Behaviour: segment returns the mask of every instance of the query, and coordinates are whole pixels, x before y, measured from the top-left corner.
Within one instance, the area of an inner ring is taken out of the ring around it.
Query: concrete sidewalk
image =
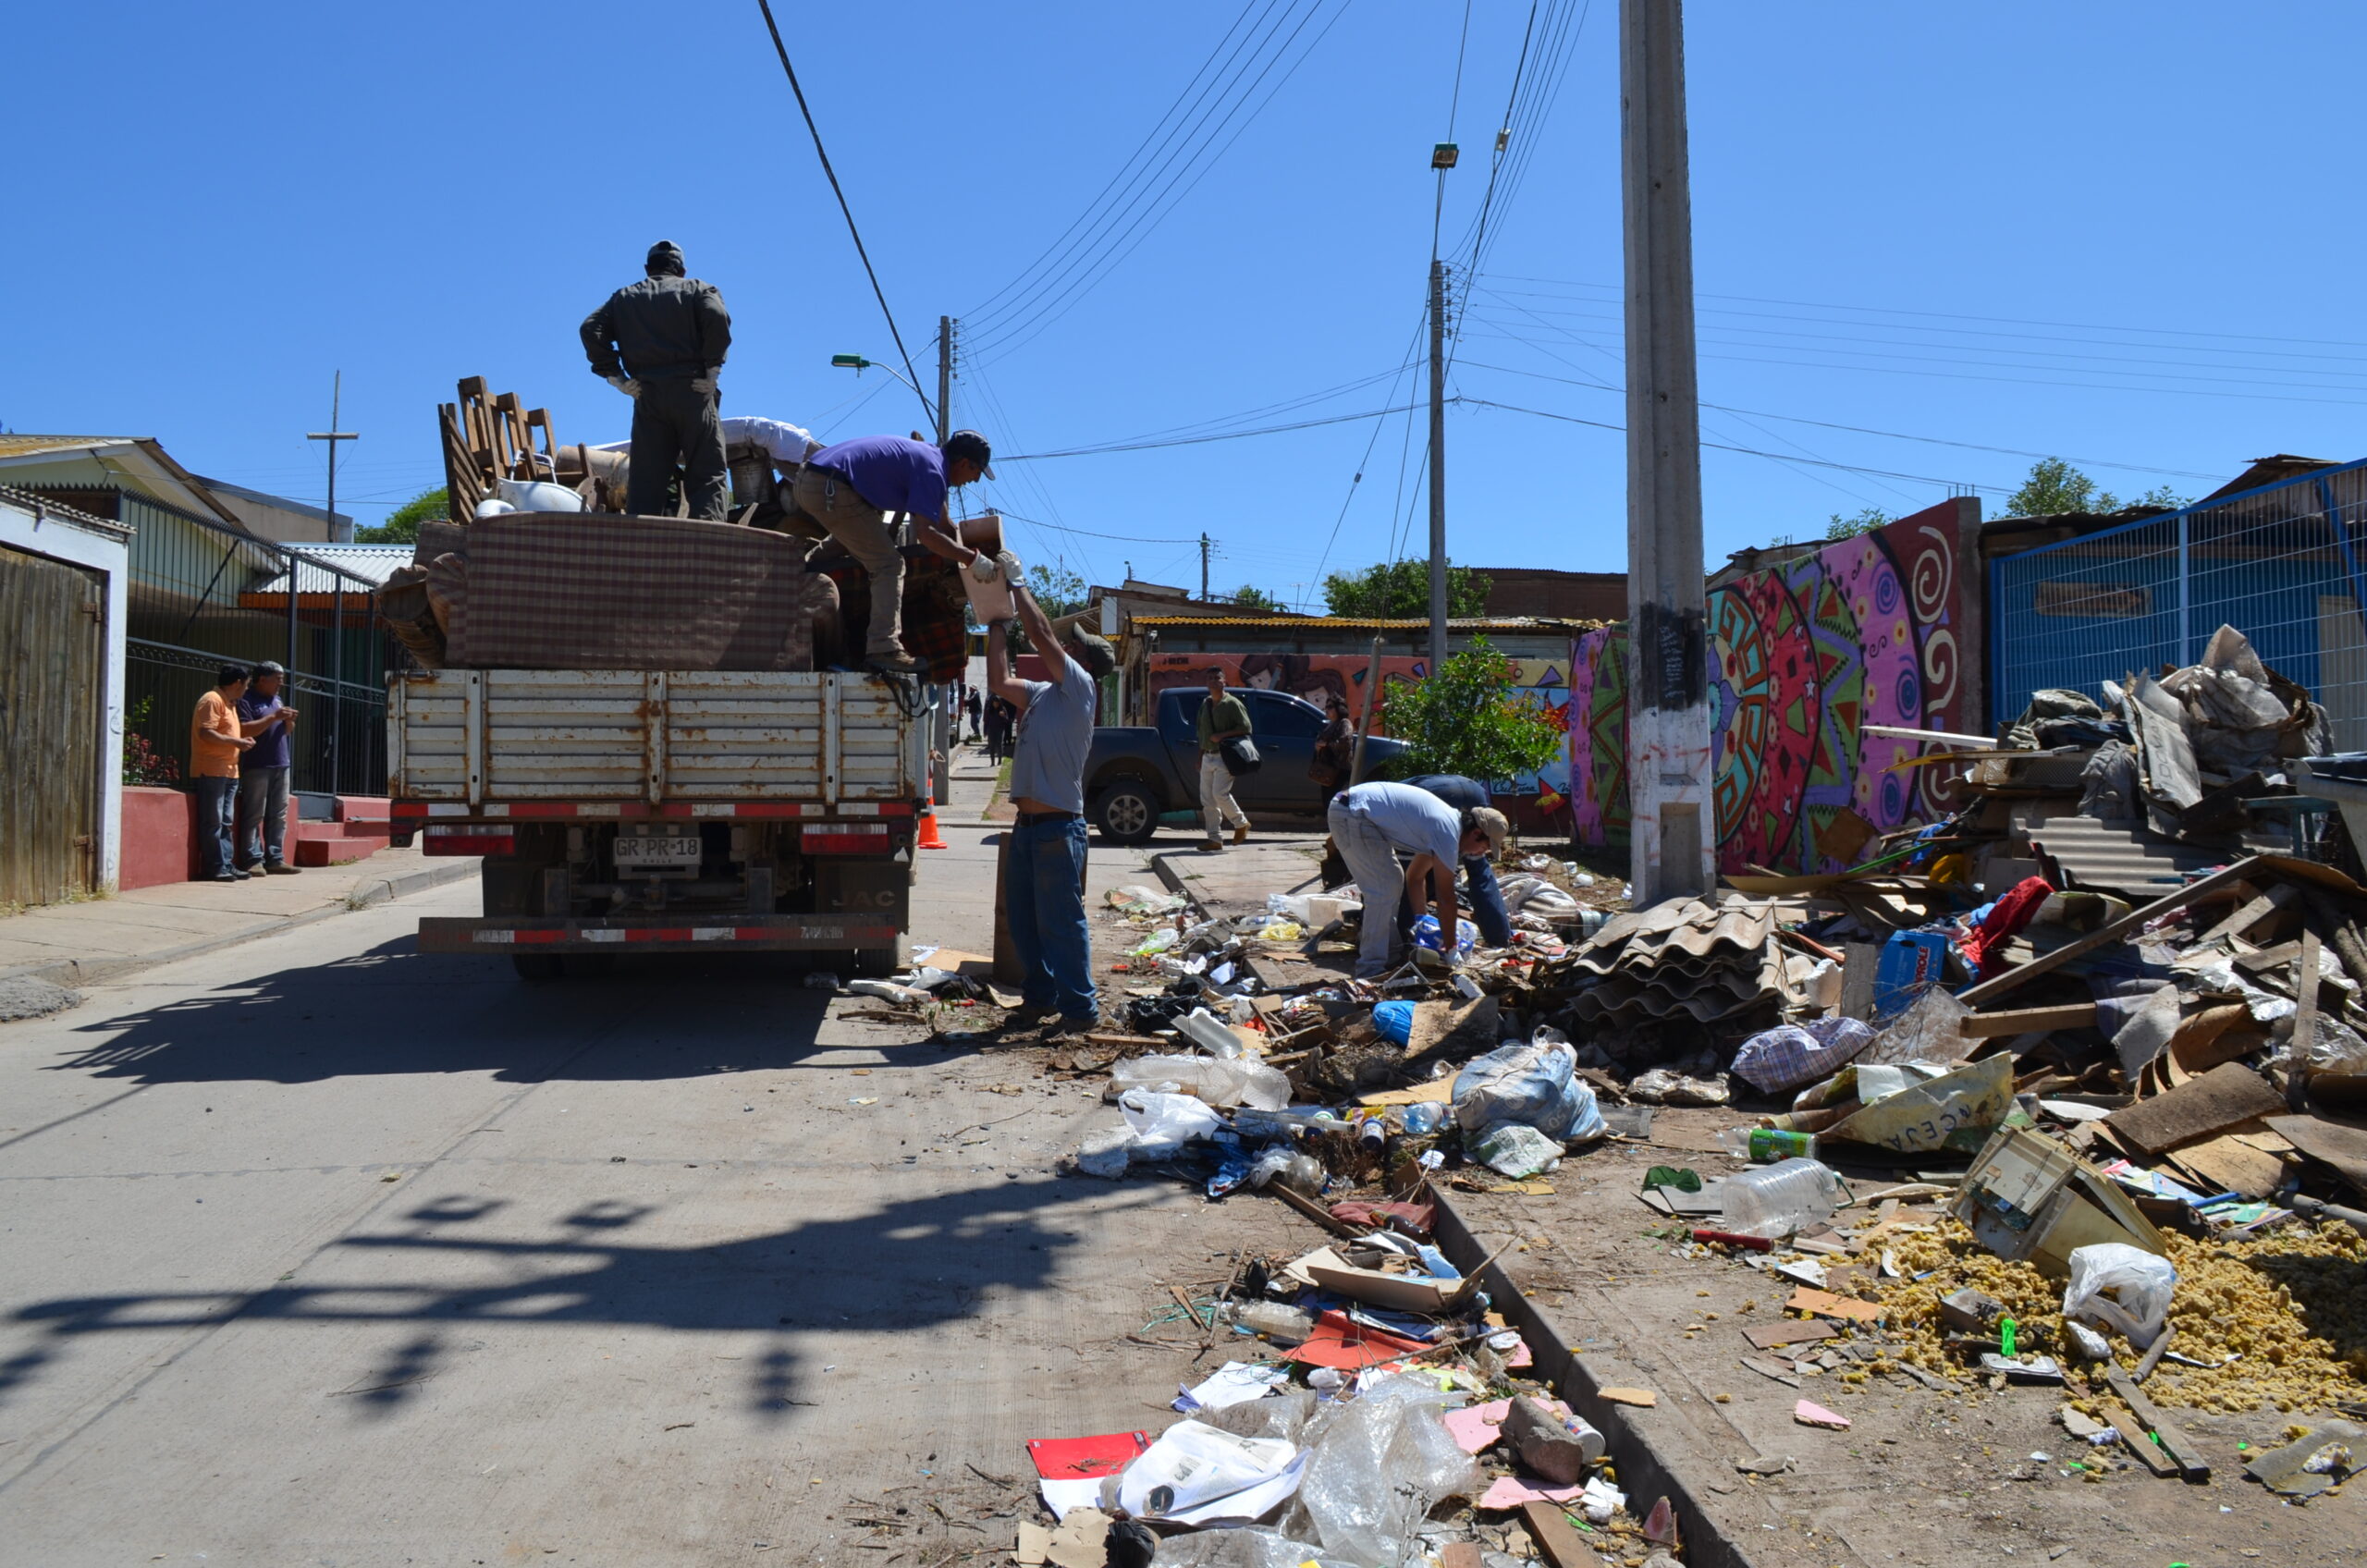
[[[42,906],[0,920],[0,979],[28,976],[69,987],[121,977],[153,966],[203,954],[301,925],[477,876],[476,857],[425,859],[417,849],[387,850],[346,865],[305,869],[297,876],[259,876],[236,884],[198,881],[167,884],[84,901]]]

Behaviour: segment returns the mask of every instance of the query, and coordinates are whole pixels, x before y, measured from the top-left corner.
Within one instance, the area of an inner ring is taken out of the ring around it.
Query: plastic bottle
[[[1243,1054],[1243,1045],[1228,1025],[1204,1008],[1196,1008],[1176,1020],[1176,1026],[1180,1035],[1213,1056],[1222,1059],[1235,1058]]]
[[[1723,1186],[1723,1217],[1721,1228],[1732,1233],[1767,1238],[1782,1238],[1830,1219],[1839,1204],[1840,1183],[1833,1170],[1813,1158],[1796,1158],[1726,1178]]]
[[[1236,1326],[1249,1332],[1282,1344],[1295,1345],[1306,1340],[1312,1332],[1314,1322],[1312,1316],[1303,1309],[1269,1301],[1257,1301],[1233,1308],[1230,1317]]]
[[[1406,1133],[1416,1136],[1430,1136],[1439,1131],[1452,1113],[1451,1107],[1443,1102],[1425,1102],[1404,1107],[1403,1120]]]
[[[1769,1128],[1754,1128],[1749,1130],[1745,1150],[1747,1158],[1757,1163],[1772,1163],[1794,1158],[1816,1159],[1818,1152],[1817,1140],[1813,1134],[1795,1131]]]

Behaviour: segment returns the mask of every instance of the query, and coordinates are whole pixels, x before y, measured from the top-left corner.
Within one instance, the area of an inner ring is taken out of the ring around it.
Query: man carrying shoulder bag
[[[1249,834],[1249,820],[1232,794],[1235,774],[1254,771],[1259,763],[1250,737],[1251,722],[1246,704],[1225,690],[1222,669],[1210,669],[1208,680],[1208,696],[1200,706],[1195,723],[1201,753],[1199,785],[1205,825],[1205,838],[1197,849],[1209,853],[1222,851],[1221,825],[1227,821],[1233,825],[1233,844],[1246,843]]]

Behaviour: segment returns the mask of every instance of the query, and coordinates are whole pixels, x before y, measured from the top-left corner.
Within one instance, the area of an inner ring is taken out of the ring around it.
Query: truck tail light
[[[803,827],[801,833],[801,849],[807,854],[889,854],[896,847],[887,823],[835,822]]]
[[[430,856],[509,856],[515,853],[515,834],[509,826],[428,826],[422,833],[423,854]]]

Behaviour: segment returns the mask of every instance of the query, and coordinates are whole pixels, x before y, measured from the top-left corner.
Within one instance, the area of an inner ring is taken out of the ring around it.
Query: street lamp
[[[909,378],[895,371],[891,366],[870,361],[860,354],[842,353],[833,355],[829,362],[833,368],[852,369],[858,374],[868,369],[877,368],[884,371],[919,394],[920,390]]]

